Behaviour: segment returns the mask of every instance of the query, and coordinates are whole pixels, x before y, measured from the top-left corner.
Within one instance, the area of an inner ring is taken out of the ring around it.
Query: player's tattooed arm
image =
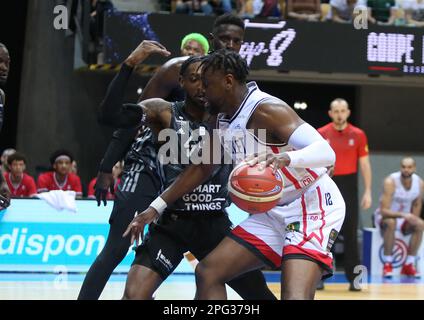
[[[142,124],[147,126],[151,128],[156,137],[162,129],[169,128],[171,124],[172,112],[172,104],[162,99],[155,98],[142,101],[138,105],[142,110],[143,114],[140,120]]]

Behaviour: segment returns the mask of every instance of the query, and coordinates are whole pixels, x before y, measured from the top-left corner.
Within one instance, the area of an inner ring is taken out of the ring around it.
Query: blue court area
[[[85,275],[72,273],[68,274],[40,273],[4,273],[0,274],[0,300],[76,300]],[[402,299],[424,300],[424,279],[414,279],[395,275],[392,279],[384,279],[379,276],[368,277],[367,281],[359,281],[362,291],[358,292],[348,291],[348,284],[343,273],[339,272],[325,282],[325,290],[317,291],[315,298],[319,300],[394,300]],[[195,294],[195,281],[193,273],[177,273],[170,276],[162,285],[155,294],[155,300],[192,300]],[[126,273],[112,275],[100,299],[105,300],[116,300],[121,299],[125,287]],[[280,295],[280,274],[276,272],[264,272],[269,287],[278,298]],[[228,298],[232,300],[238,300],[241,298],[231,289],[227,287]]]

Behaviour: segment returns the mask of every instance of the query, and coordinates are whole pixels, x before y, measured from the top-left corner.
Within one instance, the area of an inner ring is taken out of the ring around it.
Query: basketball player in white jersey
[[[407,258],[401,270],[401,274],[406,276],[419,277],[415,265],[415,258],[421,243],[424,229],[424,221],[420,217],[422,205],[422,199],[424,187],[424,182],[416,173],[416,164],[414,159],[410,157],[405,157],[401,162],[400,171],[391,174],[385,178],[383,185],[383,192],[380,199],[380,206],[376,211],[374,216],[375,220],[375,225],[380,228],[384,239],[384,259],[383,276],[389,279],[392,275],[392,252],[395,240],[395,231],[398,230],[405,234],[411,234]]]
[[[197,299],[226,299],[225,282],[249,271],[261,268],[267,265],[282,268],[282,299],[313,299],[317,281],[332,274],[332,255],[330,251],[344,220],[345,210],[344,201],[336,185],[326,173],[326,167],[333,165],[335,161],[335,153],[318,132],[305,122],[284,102],[261,91],[255,83],[245,84],[249,69],[244,59],[236,53],[225,50],[218,50],[204,58],[202,65],[203,84],[210,114],[219,114],[218,121],[225,147],[232,155],[236,163],[251,155],[248,150],[255,150],[258,144],[263,143],[273,155],[268,158],[268,163],[280,167],[284,175],[285,191],[278,206],[267,213],[252,215],[236,228],[196,268],[196,281],[198,286]],[[161,196],[156,199],[142,215],[144,222],[148,223],[162,213],[167,206],[202,183],[213,169],[213,165],[203,164],[189,166]],[[257,141],[260,129],[266,129],[265,141]],[[141,229],[134,224],[133,236],[137,236]],[[247,129],[253,130],[252,134],[247,133]]]

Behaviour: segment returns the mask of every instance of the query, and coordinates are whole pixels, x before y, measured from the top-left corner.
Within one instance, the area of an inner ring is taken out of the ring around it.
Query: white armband
[[[159,196],[150,204],[150,207],[154,208],[159,214],[159,215],[163,215],[162,214],[167,207],[167,203]]]
[[[296,150],[287,152],[290,159],[289,167],[298,168],[313,168],[326,167],[334,165],[336,157],[334,151],[325,139],[311,125],[304,123],[293,132],[289,139],[288,144]]]

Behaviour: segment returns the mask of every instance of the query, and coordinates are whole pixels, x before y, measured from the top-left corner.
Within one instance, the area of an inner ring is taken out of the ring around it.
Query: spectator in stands
[[[176,5],[176,13],[192,14],[195,12],[201,12],[207,15],[211,15],[214,14],[219,15],[225,13],[229,13],[232,11],[232,7],[231,0],[212,0],[208,1],[202,0],[201,1],[197,0],[177,0]]]
[[[261,13],[262,8],[264,4],[262,0],[239,0],[236,2],[236,6],[237,14],[242,17],[249,18],[253,18]]]
[[[404,25],[406,20],[402,16],[403,11],[400,7],[398,0],[368,0],[367,3],[368,9],[369,7],[371,17],[374,18],[379,25]]]
[[[403,8],[405,12],[406,22],[408,25],[413,26],[420,27],[424,27],[424,0],[404,0],[403,3]]]
[[[114,179],[113,189],[113,193],[109,191],[107,195],[107,200],[114,200],[114,195],[116,191],[121,180],[121,178],[123,171],[123,161],[116,163],[112,170],[112,174]],[[97,180],[97,178],[93,178],[89,184],[88,189],[88,198],[92,199],[96,199],[95,194],[95,187]]]
[[[206,55],[209,51],[209,43],[207,39],[202,35],[198,33],[192,33],[187,35],[183,38],[183,39],[181,43],[181,55],[184,56],[201,56]]]
[[[25,173],[26,167],[27,162],[25,156],[20,153],[16,152],[9,156],[7,160],[9,171],[4,173],[4,178],[8,185],[12,198],[29,197],[33,197],[37,194],[37,190],[36,186],[35,181],[31,176]]]
[[[65,150],[58,150],[51,155],[50,161],[53,171],[47,172],[40,175],[37,182],[38,193],[54,190],[63,190],[65,191],[72,190],[76,192],[78,198],[82,198],[82,187],[80,177],[72,173],[71,172],[73,157],[71,153]]]
[[[331,9],[329,13],[328,18],[334,22],[341,23],[351,23],[355,17],[354,12],[356,8],[361,8],[366,11],[367,5],[366,0],[330,0]],[[369,9],[367,17],[369,22],[374,23],[376,22],[374,18],[369,14],[370,10]]]
[[[281,12],[279,8],[279,5],[278,0],[263,0],[263,5],[261,10],[258,16],[263,17],[279,17],[281,16]]]
[[[205,14],[210,15],[212,14],[217,15],[221,15],[227,13],[231,13],[233,8],[232,9],[232,5],[231,0],[210,0],[209,2],[208,0],[208,5],[203,8],[202,9]]]
[[[9,172],[9,169],[7,160],[9,156],[17,152],[16,151],[16,150],[12,148],[7,148],[9,149],[4,150],[3,154],[2,152],[1,161],[2,164],[1,169],[2,173]]]
[[[319,21],[321,16],[321,5],[320,0],[287,0],[287,17],[299,20],[315,21]]]

